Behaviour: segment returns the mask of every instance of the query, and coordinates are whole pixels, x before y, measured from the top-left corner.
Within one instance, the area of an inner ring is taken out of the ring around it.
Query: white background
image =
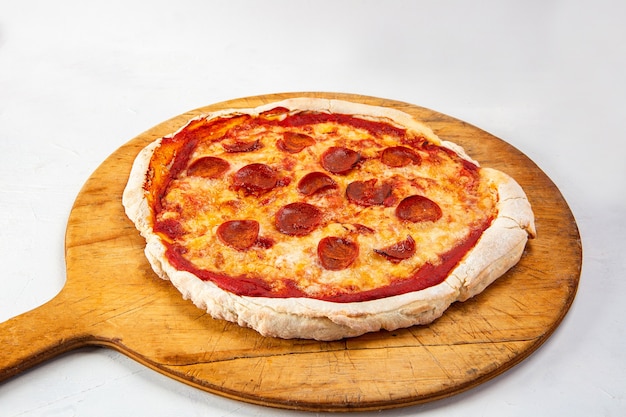
[[[559,187],[576,217],[584,248],[583,270],[576,300],[561,326],[537,352],[510,371],[466,393],[424,405],[356,415],[371,416],[617,416],[626,414],[626,221],[626,173],[623,143],[626,137],[626,8],[621,0],[571,1],[207,1],[67,1],[0,0],[0,322],[45,303],[61,290],[66,276],[63,255],[65,225],[73,202],[85,180],[109,154],[141,132],[166,119],[201,106],[243,96],[292,91],[328,91],[357,93],[409,102],[442,112],[480,127],[512,144],[533,159]],[[254,406],[212,395],[164,377],[106,348],[77,350],[0,384],[0,416],[195,416],[304,416],[315,415]]]

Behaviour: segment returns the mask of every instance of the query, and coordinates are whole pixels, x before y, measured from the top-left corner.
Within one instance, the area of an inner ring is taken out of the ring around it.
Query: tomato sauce
[[[176,245],[167,244],[166,256],[171,264],[178,269],[188,271],[203,280],[212,282],[222,289],[241,296],[277,298],[315,298],[320,300],[340,303],[359,302],[367,301],[394,296],[425,289],[439,284],[447,278],[450,273],[476,244],[484,231],[491,225],[492,218],[473,228],[467,237],[455,247],[440,256],[440,262],[437,266],[428,262],[410,277],[393,282],[389,285],[370,290],[358,292],[348,292],[311,297],[299,288],[294,280],[287,278],[280,278],[281,284],[276,287],[282,288],[277,291],[273,289],[270,283],[258,277],[250,276],[241,276],[233,277],[228,275],[200,269],[184,258],[184,251]]]

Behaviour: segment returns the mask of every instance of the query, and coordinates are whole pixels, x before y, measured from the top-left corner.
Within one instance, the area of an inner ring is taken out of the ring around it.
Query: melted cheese
[[[380,155],[386,147],[421,143],[417,138],[401,139],[392,134],[375,135],[368,130],[336,122],[327,122],[294,127],[264,124],[238,131],[240,141],[260,140],[261,147],[251,152],[226,152],[220,140],[201,142],[190,155],[186,166],[205,156],[219,157],[229,162],[230,168],[220,179],[208,179],[187,175],[185,169],[171,180],[161,201],[162,208],[156,215],[156,221],[173,220],[181,225],[185,233],[174,237],[164,237],[185,248],[183,256],[197,268],[235,277],[244,276],[261,279],[277,290],[289,279],[302,291],[313,297],[336,293],[372,290],[410,276],[426,263],[437,264],[441,254],[449,250],[466,237],[474,226],[494,216],[496,196],[489,184],[481,179],[480,169],[469,170],[458,155],[434,145],[413,147],[421,155],[422,163],[392,169],[381,162]],[[320,156],[331,146],[347,147],[360,153],[362,160],[355,169],[344,175],[329,174],[338,185],[307,198],[299,193],[296,186],[303,176],[314,171],[325,172],[320,163]],[[322,223],[306,236],[287,236],[277,231],[274,220],[278,209],[292,202],[307,202],[322,210]],[[326,236],[345,237],[357,242],[359,247],[359,257],[346,269],[335,271],[325,270],[317,256],[317,244]],[[219,226],[227,220],[255,220],[259,222],[259,237],[274,243],[268,247],[256,245],[246,250],[237,250],[222,243],[216,234]],[[279,185],[268,192],[258,196],[233,188],[233,177],[239,168],[252,163],[264,163],[278,172]],[[352,182],[371,179],[393,183],[393,205],[364,207],[346,200],[346,187]],[[399,220],[394,213],[396,204],[408,195],[423,195],[437,203],[444,214],[438,221],[414,223]],[[311,135],[317,142],[295,154],[285,153],[276,147],[286,129]],[[416,253],[408,259],[393,263],[375,251],[403,240],[410,236],[415,240]],[[373,233],[360,232],[355,224],[367,226]]]

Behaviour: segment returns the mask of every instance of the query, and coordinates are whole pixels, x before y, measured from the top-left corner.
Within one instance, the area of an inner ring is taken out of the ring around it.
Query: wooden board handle
[[[90,337],[81,330],[80,323],[71,318],[72,312],[64,301],[62,295],[60,294],[44,305],[0,323],[0,344],[1,348],[0,361],[0,382],[60,354],[81,346],[88,344]]]

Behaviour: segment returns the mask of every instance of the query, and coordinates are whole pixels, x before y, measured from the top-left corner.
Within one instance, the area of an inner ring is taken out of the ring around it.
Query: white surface
[[[510,371],[466,393],[425,405],[356,415],[419,416],[617,416],[626,413],[626,255],[626,167],[622,142],[626,136],[626,34],[623,1],[441,1],[194,1],[0,1],[0,318],[0,322],[43,304],[61,290],[65,278],[63,244],[66,221],[73,202],[85,180],[108,155],[130,139],[165,119],[207,104],[244,96],[287,91],[332,91],[357,93],[400,100],[427,107],[472,123],[509,142],[533,159],[559,187],[578,221],[584,248],[583,271],[577,298],[561,326],[541,349]],[[248,405],[209,394],[160,375],[108,349],[84,349],[66,355],[0,384],[0,414],[4,416],[116,416],[120,415],[303,416],[313,415]]]

